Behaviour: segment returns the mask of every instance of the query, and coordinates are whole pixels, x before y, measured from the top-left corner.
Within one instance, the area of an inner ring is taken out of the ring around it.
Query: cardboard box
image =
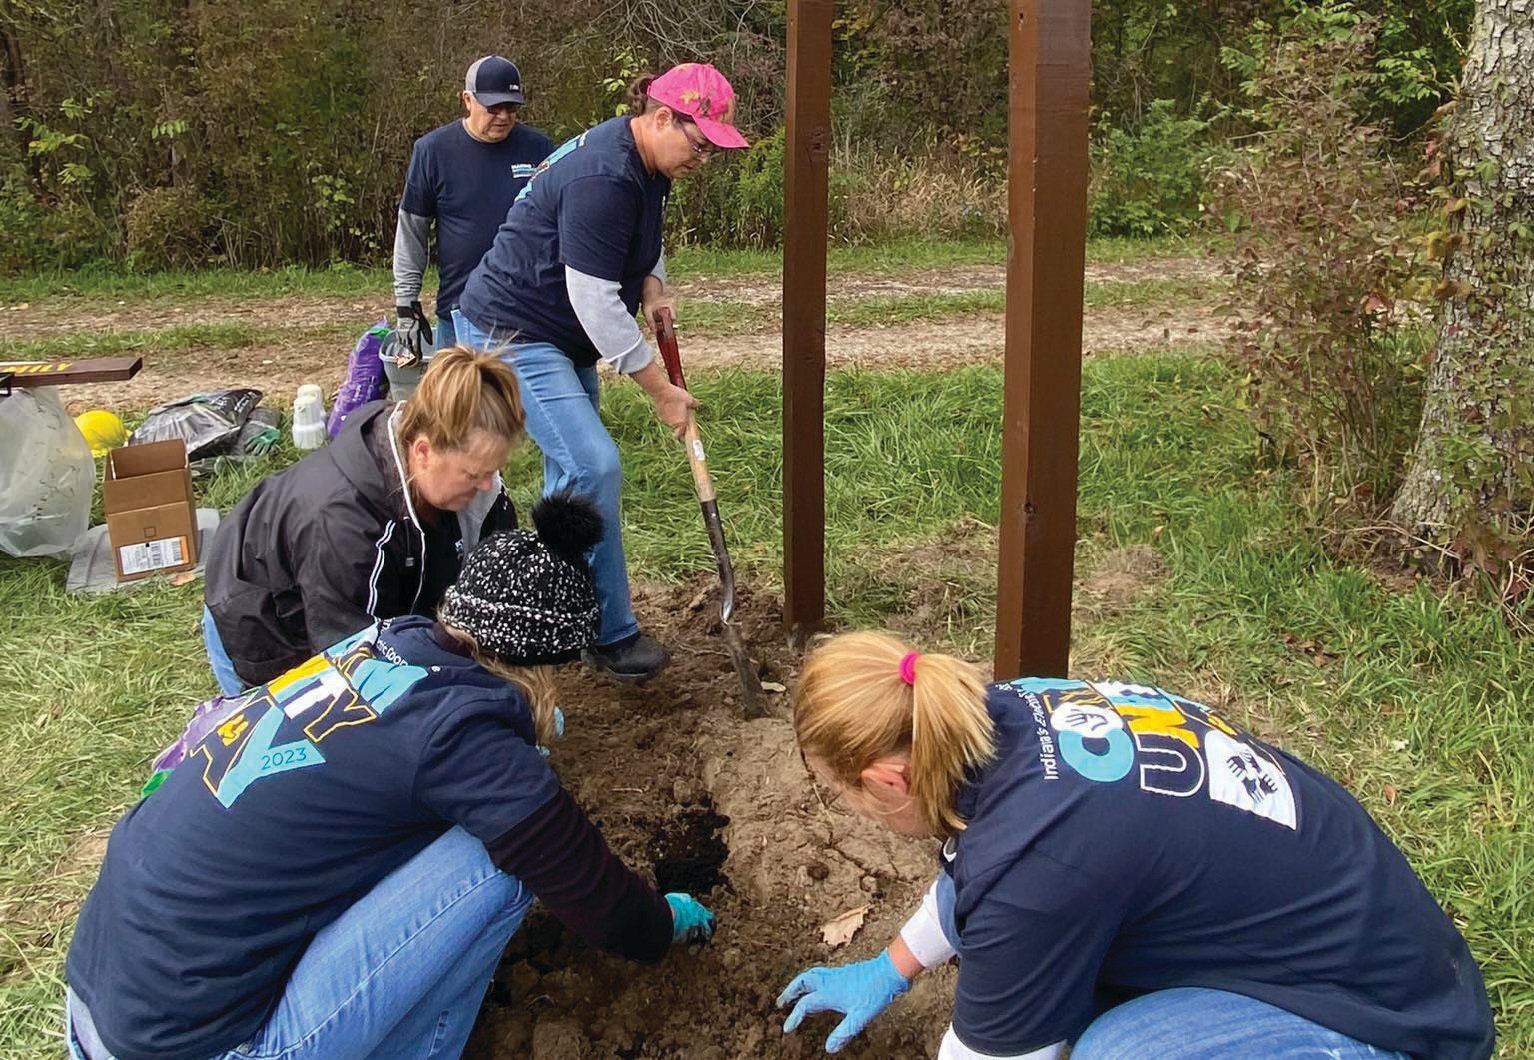
[[[108,454],[103,483],[103,506],[119,582],[134,580],[154,574],[190,569],[197,564],[197,524],[185,441],[176,439],[117,448]]]

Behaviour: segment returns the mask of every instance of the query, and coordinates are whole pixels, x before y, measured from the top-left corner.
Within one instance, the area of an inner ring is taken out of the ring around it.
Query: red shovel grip
[[[669,379],[672,384],[686,390],[686,385],[682,370],[679,351],[676,340],[673,317],[670,310],[663,308],[657,315],[656,336]]]

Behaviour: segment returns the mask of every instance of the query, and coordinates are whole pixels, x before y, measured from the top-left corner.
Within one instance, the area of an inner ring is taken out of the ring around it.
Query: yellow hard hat
[[[77,426],[89,445],[94,457],[101,457],[112,449],[123,445],[126,441],[126,429],[118,416],[105,410],[91,410],[77,416],[75,420]]]

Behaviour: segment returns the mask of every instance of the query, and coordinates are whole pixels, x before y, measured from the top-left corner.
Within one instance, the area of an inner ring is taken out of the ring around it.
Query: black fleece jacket
[[[426,534],[445,532],[421,525],[404,488],[403,455],[393,441],[390,425],[399,405],[377,401],[352,412],[338,438],[283,471],[264,479],[225,517],[209,549],[206,564],[205,601],[236,672],[248,686],[262,685],[379,618],[434,614],[442,592],[456,577],[458,570],[426,572],[429,551],[458,563],[482,536],[516,527],[516,512],[501,489],[491,491],[456,520],[462,550],[426,548]]]

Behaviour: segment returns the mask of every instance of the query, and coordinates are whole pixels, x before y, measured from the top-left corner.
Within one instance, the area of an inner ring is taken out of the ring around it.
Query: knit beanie
[[[535,532],[520,529],[496,534],[482,541],[466,558],[456,583],[446,591],[439,609],[439,620],[472,636],[480,647],[509,665],[539,665],[572,661],[596,639],[599,616],[593,576],[584,555],[602,538],[602,517],[588,500],[562,493],[543,498],[531,511]]]

